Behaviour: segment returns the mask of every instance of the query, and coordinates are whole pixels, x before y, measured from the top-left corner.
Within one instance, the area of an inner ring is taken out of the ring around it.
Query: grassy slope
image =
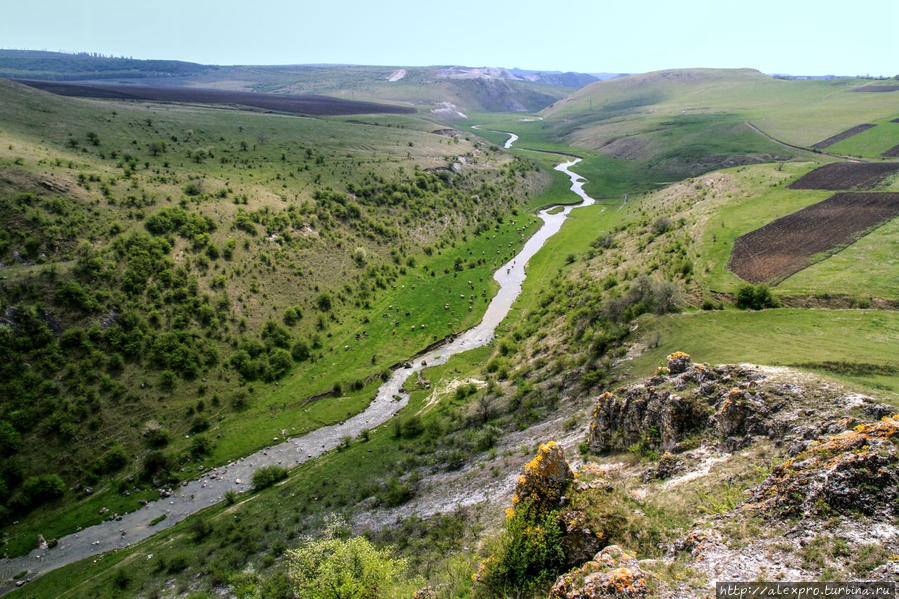
[[[294,435],[343,418],[362,409],[375,391],[375,381],[354,392],[346,384],[369,377],[447,334],[474,325],[486,304],[479,294],[493,291],[492,270],[521,243],[511,220],[477,236],[449,240],[430,257],[421,254],[420,246],[437,239],[434,226],[449,232],[461,224],[445,216],[409,223],[416,236],[409,243],[420,265],[398,270],[390,286],[373,292],[369,308],[361,310],[341,287],[342,283],[358,284],[363,272],[346,256],[353,247],[365,247],[374,265],[384,260],[387,248],[345,229],[322,244],[328,251],[313,245],[292,256],[275,255],[274,265],[259,262],[261,252],[272,254],[273,243],[265,238],[245,236],[227,226],[239,207],[229,200],[205,201],[199,208],[221,224],[211,238],[220,248],[228,237],[247,241],[248,247],[238,244],[233,262],[214,262],[208,272],[197,272],[202,290],[217,296],[209,281],[218,273],[226,274],[225,290],[252,334],[268,317],[279,321],[284,307],[302,303],[306,316],[298,327],[302,335],[315,332],[315,312],[310,303],[318,287],[334,290],[337,307],[337,319],[326,319],[320,360],[299,365],[278,385],[258,381],[247,386],[221,366],[208,375],[208,381],[179,384],[173,392],[158,393],[155,373],[130,364],[120,376],[130,387],[146,381],[139,407],[104,410],[103,426],[70,448],[78,456],[93,460],[113,438],[122,441],[132,454],[142,454],[139,439],[142,422],[156,420],[174,432],[173,452],[187,446],[184,411],[203,399],[213,426],[209,434],[219,437],[211,453],[200,461],[207,465],[222,463],[264,446],[283,429]],[[111,183],[113,197],[126,193],[119,170],[96,153],[118,148],[141,154],[154,167],[132,175],[133,187],[164,202],[163,194],[177,197],[185,180],[199,181],[207,192],[230,188],[230,194],[248,196],[247,209],[280,208],[290,202],[309,200],[313,190],[327,184],[340,188],[368,168],[394,177],[403,168],[443,166],[449,156],[472,151],[473,145],[430,134],[435,125],[425,121],[376,117],[365,120],[390,126],[358,125],[342,119],[309,119],[186,107],[65,100],[2,82],[0,89],[5,114],[0,161],[8,178],[5,192],[10,199],[19,185],[46,179],[65,183],[93,213],[85,222],[100,245],[114,219],[124,232],[144,230],[136,211],[120,203],[106,203],[102,212],[90,207],[104,201],[94,185],[79,189],[74,180],[79,172],[95,173]],[[146,490],[126,498],[114,492],[114,485],[99,483],[90,498],[42,509],[7,532],[8,549],[15,554],[32,547],[38,529],[50,538],[99,520],[97,512],[102,505],[119,512],[136,508],[138,499],[153,495]],[[238,168],[210,160],[195,164],[184,156],[183,149],[213,144],[225,156],[240,140],[251,146],[249,166]],[[462,280],[473,280],[478,300],[471,311],[454,300],[451,314],[443,310],[442,295],[457,297],[461,290],[472,292]],[[169,141],[169,149],[157,158],[140,149],[147,141],[172,137],[191,137],[185,145]],[[34,280],[45,266],[13,266],[4,272],[11,282]],[[58,449],[52,439],[28,455],[29,464],[51,464]],[[88,151],[62,147],[68,138],[83,140],[86,131],[98,132],[101,142],[97,150],[82,142]],[[336,398],[304,404],[305,397],[332,389],[340,381],[346,390]],[[456,256],[469,262],[474,253],[487,259],[457,274],[452,271]],[[233,410],[228,403],[234,391],[249,397],[249,410]],[[328,159],[320,165],[305,158],[304,147]],[[311,167],[284,176],[302,160]],[[367,329],[369,337],[357,343],[355,334]],[[298,263],[304,272],[302,280],[293,274]],[[69,263],[60,260],[58,272],[65,273]],[[190,247],[179,248],[183,256],[191,257]],[[157,177],[163,160],[167,176]],[[427,326],[410,332],[411,323]],[[222,397],[221,407],[210,398]]]
[[[896,111],[895,94],[856,93],[851,90],[867,84],[867,80],[847,79],[825,80],[785,80],[773,78],[752,70],[696,70],[663,71],[599,82],[587,86],[542,112],[548,120],[584,121],[580,132],[572,134],[572,139],[592,146],[609,136],[604,133],[651,127],[654,121],[677,115],[735,114],[749,120],[774,137],[790,143],[807,146],[861,123],[894,115]]]
[[[734,311],[698,312],[673,315],[648,320],[641,326],[637,337],[645,342],[658,336],[659,346],[647,351],[627,366],[630,378],[639,378],[651,375],[667,354],[676,351],[687,351],[696,360],[713,364],[741,362],[784,366],[820,362],[849,362],[897,366],[894,357],[899,355],[899,313],[870,310],[830,310],[774,309],[757,312]],[[895,401],[899,396],[899,374],[860,376],[837,373],[838,378],[856,387],[888,393]]]
[[[899,124],[893,121],[899,114],[894,114],[885,118],[874,119],[870,122],[876,126],[828,147],[827,151],[846,155],[872,157],[877,157],[884,152],[899,144]],[[899,96],[894,96],[894,101],[899,102]]]

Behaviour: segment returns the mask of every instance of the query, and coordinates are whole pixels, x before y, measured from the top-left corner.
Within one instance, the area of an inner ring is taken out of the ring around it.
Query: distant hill
[[[869,79],[842,78],[828,79],[789,79],[766,75],[754,69],[677,69],[621,77],[584,86],[545,110],[543,114],[548,119],[566,123],[562,134],[572,142],[595,148],[607,145],[614,138],[633,135],[642,130],[658,130],[674,121],[731,116],[736,123],[750,121],[774,137],[792,144],[807,146],[872,119],[895,115],[897,108],[897,93],[854,94],[849,93],[870,83]]]
[[[484,67],[444,66],[422,67],[337,65],[244,65],[220,66],[174,61],[115,58],[96,55],[19,50],[0,50],[0,77],[26,79],[116,83],[128,85],[181,86],[285,94],[318,94],[341,97],[352,100],[371,100],[431,106],[438,110],[451,106],[447,114],[475,111],[534,112],[549,106],[572,91],[600,79],[591,74]]]
[[[93,79],[167,77],[189,77],[217,70],[219,67],[188,62],[167,60],[142,60],[127,58],[108,57],[83,53],[75,54],[25,50],[0,50],[0,78],[23,78],[61,80],[78,80]]]

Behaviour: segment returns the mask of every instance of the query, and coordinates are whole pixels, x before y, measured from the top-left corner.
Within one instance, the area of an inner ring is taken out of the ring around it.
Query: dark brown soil
[[[877,185],[883,179],[899,169],[899,164],[883,163],[859,163],[845,162],[843,163],[831,163],[814,170],[799,178],[787,187],[794,189],[846,190],[853,189],[870,189]]]
[[[857,88],[851,91],[858,92],[890,92],[899,90],[899,85],[869,85],[863,87]]]
[[[117,99],[240,105],[287,113],[315,115],[342,115],[372,113],[411,113],[416,111],[412,108],[371,102],[356,101],[317,95],[285,95],[196,88],[137,86],[131,85],[77,84],[53,81],[18,80],[21,83],[59,95],[83,97]]]
[[[813,148],[822,149],[867,130],[876,126],[877,125],[865,123],[851,128],[838,134],[816,143],[811,146]]]
[[[899,193],[838,193],[825,200],[774,221],[736,239],[727,268],[743,279],[754,283],[765,282],[777,282],[812,264],[814,258],[826,257],[855,242],[878,225],[899,215]]]
[[[897,145],[893,147],[882,153],[881,156],[886,157],[899,157],[899,145]]]

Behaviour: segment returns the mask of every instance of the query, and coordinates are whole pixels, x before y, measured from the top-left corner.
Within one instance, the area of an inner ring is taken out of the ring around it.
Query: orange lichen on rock
[[[877,422],[859,425],[852,430],[828,436],[813,443],[803,452],[774,468],[768,478],[753,491],[744,508],[809,515],[827,510],[873,513],[882,510],[893,515],[899,514],[897,503],[899,496],[899,451],[899,416],[892,416]]]
[[[677,351],[670,354],[666,358],[668,374],[679,374],[684,372],[691,363],[691,356],[684,352]]]
[[[648,597],[650,592],[647,581],[649,577],[641,568],[635,557],[616,545],[610,545],[595,555],[593,559],[582,566],[558,578],[550,591],[550,599],[594,599],[611,598],[632,599]]]
[[[518,477],[518,481],[512,501],[513,507],[525,503],[542,514],[558,505],[568,484],[573,478],[573,473],[565,457],[564,450],[554,440],[541,445],[538,450],[537,456],[525,466],[524,474]],[[507,510],[507,516],[514,515],[514,511]]]

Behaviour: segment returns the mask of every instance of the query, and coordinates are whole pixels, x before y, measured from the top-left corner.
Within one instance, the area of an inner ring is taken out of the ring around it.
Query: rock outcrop
[[[581,567],[559,577],[551,589],[550,599],[602,599],[606,598],[631,599],[650,597],[650,588],[648,584],[649,575],[641,568],[635,557],[616,545],[610,545],[595,555],[593,559]]]
[[[539,514],[543,514],[560,505],[566,487],[573,478],[573,473],[565,457],[564,449],[554,441],[550,441],[541,445],[538,450],[537,456],[526,465],[523,474],[519,476],[515,492],[512,501],[513,506],[506,511],[508,515],[513,514],[515,509],[525,508]]]
[[[892,518],[899,514],[899,416],[892,416],[875,423],[861,424],[852,429],[811,442],[808,448],[774,468],[766,480],[752,491],[744,509],[757,509],[771,515],[801,515],[806,517],[831,512],[843,513],[856,512],[871,515],[879,512]]]
[[[771,418],[771,414],[782,407],[782,402],[774,401],[758,388],[765,375],[754,370],[734,365],[711,368],[702,364],[692,364],[688,354],[676,352],[668,356],[667,365],[643,385],[636,385],[602,394],[597,400],[590,425],[589,446],[594,453],[636,448],[678,452],[688,448],[703,437],[714,439],[724,450],[733,451],[745,446],[753,435],[783,434],[783,423]]]

